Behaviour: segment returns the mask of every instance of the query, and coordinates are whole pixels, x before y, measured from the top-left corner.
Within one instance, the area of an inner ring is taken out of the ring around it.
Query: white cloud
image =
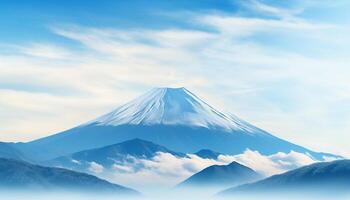
[[[326,156],[323,157],[323,158],[325,162],[329,162],[337,160],[337,158]]]
[[[91,172],[96,173],[94,174],[99,174],[103,172],[104,172],[104,167],[101,165],[95,162],[91,162],[90,161],[88,170]]]
[[[199,21],[204,24],[215,28],[221,32],[232,37],[246,37],[251,36],[260,32],[271,32],[272,29],[273,32],[280,31],[299,31],[303,32],[310,31],[319,31],[326,28],[331,28],[326,25],[320,25],[308,22],[298,19],[281,20],[275,19],[248,18],[227,16],[207,15],[209,16],[200,17]]]
[[[216,164],[226,164],[223,162],[207,159],[203,159],[195,155],[189,155],[185,158],[179,158],[167,153],[158,152],[156,156],[149,160],[145,159],[135,159],[129,158],[128,161],[133,160],[132,162],[118,163],[114,164],[112,168],[108,173],[104,173],[102,177],[114,182],[137,188],[148,188],[159,187],[168,188],[173,186],[182,181],[193,174],[203,169],[208,166]]]
[[[65,59],[69,57],[70,56],[70,52],[66,49],[62,47],[55,45],[51,44],[37,43],[33,43],[27,46],[19,46],[18,48],[21,52],[30,56],[46,58],[51,59]]]
[[[219,156],[218,160],[204,159],[192,154],[188,154],[188,157],[182,158],[176,157],[170,154],[159,152],[156,156],[151,159],[135,159],[130,158],[132,162],[119,163],[114,164],[111,170],[106,170],[102,177],[114,182],[129,186],[136,188],[153,187],[162,187],[167,188],[172,187],[203,169],[212,165],[225,165],[235,161],[253,169],[264,176],[269,176],[275,174],[280,173],[306,165],[316,162],[317,161],[305,154],[295,152],[285,153],[278,153],[268,156],[263,155],[256,151],[247,150],[243,153],[235,156],[221,155]]]
[[[114,172],[121,173],[135,173],[135,169],[131,166],[118,164],[113,164],[112,169],[116,171]]]
[[[158,153],[157,157],[156,155],[152,160],[141,160],[142,163],[145,168],[154,171],[158,174],[162,174],[167,176],[178,177],[178,176],[182,177],[187,176],[194,173],[199,171],[207,166],[217,163],[216,161],[208,159],[203,159],[195,155],[188,155],[189,157],[182,158],[178,158],[168,153]]]
[[[72,158],[71,162],[78,165],[81,165],[81,162],[77,160],[73,159]]]
[[[272,155],[266,156],[261,154],[257,151],[246,150],[243,154],[232,156],[219,155],[219,160],[226,161],[236,161],[251,168],[260,173],[266,176],[269,176],[291,170],[302,166],[311,164],[317,161],[308,156],[308,155],[292,151],[290,153],[286,153],[280,152]]]
[[[295,18],[294,16],[298,14],[301,14],[304,10],[304,8],[297,5],[300,3],[297,1],[294,2],[297,6],[290,7],[286,8],[277,7],[266,4],[263,3],[257,0],[249,0],[244,2],[246,2],[245,6],[246,5],[249,8],[254,10],[257,12],[259,12],[270,15],[271,16],[283,18]]]

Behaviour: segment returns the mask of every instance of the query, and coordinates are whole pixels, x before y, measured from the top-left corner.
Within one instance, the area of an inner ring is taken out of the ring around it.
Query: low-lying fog
[[[191,191],[186,192],[173,190],[168,190],[166,191],[160,192],[152,194],[143,194],[140,196],[135,197],[125,196],[120,196],[117,194],[112,195],[94,194],[88,193],[88,194],[60,192],[20,192],[16,191],[0,192],[1,199],[12,200],[79,200],[114,200],[118,199],[129,200],[198,200],[230,200],[232,199],[245,200],[301,200],[299,199],[306,200],[348,200],[350,197],[350,193],[346,195],[333,194],[329,194],[311,195],[307,193],[291,194],[270,194],[272,195],[251,194],[243,196],[238,195],[225,197],[213,195],[206,192],[202,192],[198,191],[195,192]]]

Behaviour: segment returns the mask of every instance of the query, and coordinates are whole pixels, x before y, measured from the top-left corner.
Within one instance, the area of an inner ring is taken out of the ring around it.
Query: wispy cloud
[[[285,31],[318,31],[325,28],[330,28],[330,25],[322,24],[316,24],[305,21],[299,18],[287,19],[273,19],[253,18],[235,17],[229,16],[225,16],[210,15],[206,16],[201,16],[198,20],[202,23],[213,27],[223,33],[229,34],[228,36],[232,38],[241,36],[242,37],[247,37],[260,32],[271,32],[284,30]]]
[[[251,9],[256,10],[254,11],[258,12],[269,15],[270,16],[286,19],[291,19],[295,18],[295,15],[302,13],[303,13],[304,9],[304,7],[301,7],[295,6],[291,8],[283,8],[269,5],[261,2],[257,0],[247,0],[249,1],[245,1],[245,5]],[[294,2],[297,4],[300,2],[296,1]]]
[[[27,46],[18,46],[19,51],[26,55],[32,56],[35,57],[39,57],[51,59],[64,59],[69,57],[71,53],[65,48],[63,48],[57,45],[40,43],[32,43]]]

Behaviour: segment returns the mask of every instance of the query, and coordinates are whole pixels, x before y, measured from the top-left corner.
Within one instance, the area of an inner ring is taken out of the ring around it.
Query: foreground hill
[[[123,163],[133,159],[150,159],[157,155],[157,153],[168,153],[173,155],[177,157],[185,157],[186,155],[182,153],[175,152],[170,150],[165,147],[155,144],[151,142],[139,139],[133,139],[120,143],[100,148],[92,149],[79,152],[65,156],[59,157],[48,162],[43,162],[43,164],[48,164],[52,166],[56,166],[84,171],[86,171],[89,167],[91,162],[97,163],[105,168],[110,168],[116,163]]]
[[[265,193],[288,192],[296,193],[300,191],[308,192],[325,193],[333,194],[343,192],[348,192],[350,185],[350,160],[338,160],[338,161],[318,163],[303,167],[278,175],[273,176],[257,182],[229,189],[221,193],[222,195],[226,195],[243,193],[247,194],[258,193]]]
[[[247,148],[258,151],[262,154],[267,155],[273,154],[279,152],[289,153],[291,151],[310,154],[317,159],[322,160],[324,156],[332,156],[332,155],[314,152],[305,148],[283,140],[236,117],[219,111],[208,104],[186,89],[184,88],[156,88],[136,99],[117,108],[111,112],[81,125],[63,132],[27,143],[18,145],[18,147],[29,156],[36,160],[47,160],[85,150],[89,149],[98,148],[136,138],[147,140],[162,145],[175,151],[187,153],[196,152],[202,149],[210,149],[217,152],[230,155],[243,153]]]
[[[201,187],[199,188],[208,187],[222,187],[224,188],[230,186],[238,185],[257,180],[262,177],[253,170],[237,162],[233,162],[227,165],[214,165],[206,168],[190,177],[183,182],[178,185],[179,188],[190,187]]]
[[[101,192],[110,192],[118,194],[137,194],[137,192],[131,189],[105,181],[94,176],[83,173],[80,173],[64,169],[58,168],[43,167],[25,162],[10,159],[0,158],[0,189],[18,189],[23,190],[27,189],[50,190],[79,191],[100,193]]]

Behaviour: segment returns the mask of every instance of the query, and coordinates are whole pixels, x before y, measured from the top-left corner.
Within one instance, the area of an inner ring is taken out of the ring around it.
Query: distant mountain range
[[[304,192],[322,194],[338,195],[344,192],[349,192],[350,184],[350,160],[336,160],[338,161],[316,163],[311,165],[302,167],[279,175],[275,175],[257,182],[236,187],[227,190],[220,193],[221,195],[254,194],[272,193],[275,194],[283,192],[292,193]]]
[[[255,181],[263,177],[253,170],[237,162],[233,162],[227,165],[213,165],[208,167],[193,175],[178,185],[178,188],[194,187],[198,187],[203,189],[205,187],[211,187],[222,188],[235,186],[249,182]]]
[[[288,153],[292,151],[308,154],[319,160],[323,160],[324,156],[335,157],[334,155],[322,153],[318,153],[283,140],[236,117],[219,111],[203,101],[185,88],[156,88],[136,99],[117,108],[113,111],[84,124],[57,134],[26,143],[20,143],[15,146],[20,152],[25,152],[25,156],[32,160],[41,161],[48,160],[86,150],[104,147],[136,138],[147,140],[166,147],[175,151],[186,153],[191,153],[196,152],[202,149],[209,149],[215,152],[219,152],[232,155],[244,152],[247,148],[259,151],[261,154],[268,155],[280,152]]]
[[[120,143],[99,148],[83,151],[68,155],[59,157],[50,161],[43,162],[43,164],[62,167],[82,171],[87,171],[92,161],[101,165],[105,168],[111,168],[115,164],[121,164],[125,162],[131,161],[131,162],[135,159],[151,159],[159,153],[168,153],[177,157],[186,157],[186,154],[181,153],[172,151],[162,146],[155,144],[151,142],[139,139],[133,139]]]
[[[109,182],[88,174],[75,172],[70,170],[59,168],[43,167],[38,165],[34,165],[26,162],[10,159],[0,158],[0,190],[7,189],[30,190],[41,190],[45,191],[50,190],[77,191],[100,193],[104,193],[108,192],[126,195],[126,194],[135,195],[139,193],[128,188],[115,184]]]

